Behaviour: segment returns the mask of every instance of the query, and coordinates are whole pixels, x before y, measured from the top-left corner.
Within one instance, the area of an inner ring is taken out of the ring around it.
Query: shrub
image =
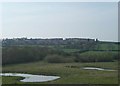
[[[117,58],[117,53],[115,52],[106,52],[94,51],[90,51],[88,52],[87,52],[80,54],[76,56],[76,62],[111,62],[117,59],[118,57]]]
[[[42,60],[48,55],[56,54],[60,54],[63,52],[50,48],[46,47],[32,46],[12,46],[10,47],[3,47],[2,52],[2,63],[3,65],[8,64],[10,64],[23,63],[37,61]],[[58,58],[60,61],[59,57]]]
[[[47,57],[46,55],[45,61],[49,62],[50,63],[67,63],[74,62],[74,59],[71,57],[66,57],[59,55],[48,55]]]

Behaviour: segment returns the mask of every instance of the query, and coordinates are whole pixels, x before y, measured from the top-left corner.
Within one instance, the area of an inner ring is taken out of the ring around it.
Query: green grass
[[[5,84],[3,83],[10,84],[16,84],[20,82],[18,81],[24,78],[20,77],[12,77],[8,76],[10,77],[5,76],[3,77],[2,78],[2,83]]]
[[[69,53],[73,52],[77,52],[81,50],[79,49],[63,49],[65,48],[61,49],[65,52]]]
[[[100,43],[95,46],[95,49],[98,50],[118,50],[118,44],[110,43],[106,43],[102,42],[104,43]]]
[[[89,51],[87,52],[81,53],[81,55],[85,55],[90,56],[94,55],[97,56],[104,56],[105,55],[109,57],[112,55],[115,55],[119,53],[116,51]]]
[[[118,83],[117,79],[118,81],[118,72],[116,71],[105,71],[89,70],[84,70],[80,69],[80,68],[88,66],[91,66],[104,68],[108,68],[117,70],[117,64],[118,66],[117,62],[108,62],[86,63],[62,63],[56,64],[56,63],[54,64],[42,62],[35,62],[33,63],[19,64],[3,66],[3,72],[11,72],[26,73],[35,74],[52,75],[56,75],[61,77],[60,79],[52,81],[41,83],[28,83],[31,84],[116,84]],[[20,82],[18,81],[22,78],[20,77],[5,77],[1,78],[3,79],[3,84],[15,84],[13,83],[20,84],[29,84],[27,83]],[[67,67],[69,66],[75,66],[75,68]]]

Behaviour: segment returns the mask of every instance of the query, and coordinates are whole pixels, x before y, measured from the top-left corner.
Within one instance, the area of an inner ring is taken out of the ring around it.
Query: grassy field
[[[120,49],[118,44],[110,43],[106,43],[102,42],[100,43],[96,45],[95,44],[95,49],[98,50],[119,50]]]
[[[76,52],[80,51],[80,49],[62,49],[62,51],[69,53]]]
[[[92,58],[92,57],[97,58],[103,58],[104,60],[107,59],[114,58],[112,59],[116,58],[119,52],[115,51],[89,51],[87,52],[82,53],[79,55],[86,57],[84,56],[88,56]]]
[[[80,69],[87,66],[97,67],[106,68],[117,70],[118,68],[118,63],[116,62],[105,62],[89,63],[58,63],[60,64],[56,63],[52,64],[51,63],[41,62],[33,62],[35,63],[18,64],[13,65],[3,66],[3,72],[11,72],[26,73],[44,75],[56,75],[61,77],[61,78],[56,80],[42,83],[27,83],[19,82],[19,80],[23,79],[20,77],[2,77],[3,83],[4,84],[117,84],[118,82],[118,71],[106,71],[90,70],[86,70]]]

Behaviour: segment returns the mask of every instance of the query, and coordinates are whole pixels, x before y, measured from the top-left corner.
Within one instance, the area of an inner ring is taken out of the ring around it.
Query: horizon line
[[[23,39],[21,38],[30,39],[64,39],[62,40],[68,39],[72,39],[70,38],[76,39],[74,38],[83,39],[92,39],[100,41],[109,42],[120,42],[119,40],[115,41],[111,40],[100,40],[99,38],[95,38],[85,37],[3,37],[5,38],[0,38],[0,39],[4,40],[2,39]]]

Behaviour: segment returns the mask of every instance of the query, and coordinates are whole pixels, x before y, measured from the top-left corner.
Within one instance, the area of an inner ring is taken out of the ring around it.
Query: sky
[[[2,3],[2,37],[5,38],[15,38],[19,37],[36,38],[55,38],[59,37],[66,38],[72,37],[73,38],[98,38],[99,40],[112,41],[118,41],[118,9],[117,2],[4,2],[6,3]]]

